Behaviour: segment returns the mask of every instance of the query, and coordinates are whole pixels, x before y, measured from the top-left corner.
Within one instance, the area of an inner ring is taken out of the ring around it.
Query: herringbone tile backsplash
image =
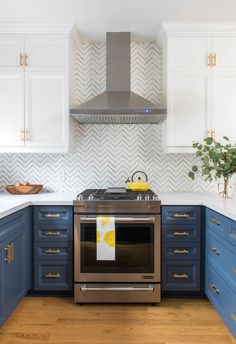
[[[50,190],[59,191],[81,191],[86,188],[98,188],[112,186],[123,186],[128,176],[137,170],[143,170],[148,174],[150,183],[155,191],[201,191],[212,190],[212,186],[204,182],[200,177],[193,182],[188,178],[187,174],[194,161],[193,155],[175,154],[163,155],[161,148],[161,127],[156,125],[81,125],[74,121],[75,137],[75,144],[72,152],[68,154],[0,154],[0,187],[19,181],[26,181],[42,183]],[[74,90],[74,103],[78,104],[104,91],[105,87],[105,45],[99,43],[81,44],[75,55],[74,73],[75,77]],[[161,95],[161,52],[154,43],[133,43],[131,47],[131,78],[132,90],[154,102],[159,103]]]

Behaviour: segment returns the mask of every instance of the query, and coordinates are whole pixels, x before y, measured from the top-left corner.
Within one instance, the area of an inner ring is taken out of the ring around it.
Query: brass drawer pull
[[[180,274],[176,273],[174,273],[173,276],[173,278],[179,278],[188,279],[189,277],[189,275],[185,273]]]
[[[175,218],[188,218],[191,216],[189,214],[183,213],[177,213],[172,216]]]
[[[174,232],[174,236],[187,236],[191,234],[188,232],[182,231],[184,232],[176,232],[178,231]]]
[[[60,236],[61,234],[61,232],[57,231],[58,232],[53,232],[50,231],[45,233],[47,236]]]
[[[232,318],[235,323],[236,321],[236,314],[232,313],[231,314],[231,318]]]
[[[212,53],[208,54],[208,66],[212,67],[212,54],[210,54]]]
[[[175,249],[174,252],[176,254],[188,254],[189,252],[189,250],[185,249]]]
[[[232,268],[232,271],[235,275],[236,273],[236,268]]]
[[[11,264],[12,258],[12,252],[11,254],[12,249],[12,245],[10,244],[9,244],[4,248],[7,253],[6,258],[3,259],[8,263],[6,264]]]
[[[24,58],[23,54],[20,53],[20,66],[24,66]]]
[[[209,248],[209,251],[219,256],[220,254],[220,252],[215,248]]]
[[[62,251],[59,249],[49,249],[44,252],[48,253],[59,253]]]
[[[219,290],[215,287],[216,286],[210,283],[208,283],[208,286],[211,291],[216,294],[219,294]]]
[[[56,274],[48,273],[50,274],[46,274],[45,277],[46,278],[59,278],[62,276],[58,273]]]
[[[28,66],[28,56],[25,52],[24,57],[24,65],[27,66]]]
[[[46,215],[45,213],[45,218],[59,218],[60,217],[60,213],[47,213]]]
[[[212,219],[210,222],[215,225],[219,225],[218,226],[222,223],[221,222],[215,219]]]
[[[23,142],[25,141],[25,133],[24,129],[20,129],[20,141]]]

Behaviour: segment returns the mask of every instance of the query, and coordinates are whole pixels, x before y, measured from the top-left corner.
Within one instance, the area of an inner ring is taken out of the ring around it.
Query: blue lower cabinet
[[[174,205],[176,206],[163,206],[162,209],[162,223],[165,224],[175,224],[173,225],[180,224],[184,224],[182,225],[191,224],[201,224],[201,207],[197,206],[178,206]]]
[[[191,259],[193,260],[200,259],[200,243],[184,242],[163,242],[162,245],[162,256],[163,260],[169,259],[178,260],[187,260]]]
[[[34,290],[44,290],[51,291],[62,290],[60,291],[72,290],[72,260],[47,260],[49,261],[41,260],[35,260],[35,273]]]
[[[73,215],[73,208],[70,206],[65,207],[63,206],[55,206],[51,207],[47,206],[35,206],[34,209],[34,219],[35,223],[40,224],[38,223],[43,224],[43,223],[48,224],[54,224],[61,223],[59,224],[66,223],[72,223]]]
[[[34,229],[34,240],[37,241],[49,241],[53,242],[58,241],[72,241],[72,224],[60,224],[62,223],[54,225],[48,224],[49,225],[41,224],[43,225],[37,224],[35,224]]]
[[[211,229],[207,228],[206,235],[206,258],[209,263],[216,269],[225,281],[227,283],[228,283],[231,289],[236,292],[236,248],[230,245],[227,241],[222,239],[221,237],[216,235]]]
[[[2,242],[0,242],[0,326],[4,323],[5,319],[5,306],[4,297],[5,299],[4,290],[4,263],[5,265],[4,258],[4,243]],[[0,224],[1,226],[1,221]]]
[[[165,260],[162,265],[162,291],[200,291],[200,264],[199,260],[194,261],[188,260],[171,261]]]
[[[28,208],[24,210],[21,210],[0,220],[0,257],[1,261],[0,266],[0,324],[3,324],[15,308],[19,301],[24,297],[32,283],[32,272],[31,265],[29,261],[32,257],[31,252],[32,246],[32,242],[30,242],[29,227],[30,209]]]
[[[235,337],[236,337],[236,292],[233,291],[211,265],[208,262],[206,270],[206,280],[205,291],[207,296],[211,302],[217,310]]]
[[[34,255],[35,259],[58,259],[72,259],[72,242],[52,242],[54,243],[48,242],[36,242],[34,246]]]
[[[195,242],[200,240],[201,231],[201,227],[198,225],[181,225],[178,224],[174,225],[162,225],[162,241],[190,241]]]

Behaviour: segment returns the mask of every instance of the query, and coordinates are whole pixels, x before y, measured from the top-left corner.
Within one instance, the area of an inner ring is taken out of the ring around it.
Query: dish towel
[[[96,219],[96,241],[97,251],[96,249],[97,256],[97,260],[115,260],[115,217],[105,216],[98,216]]]

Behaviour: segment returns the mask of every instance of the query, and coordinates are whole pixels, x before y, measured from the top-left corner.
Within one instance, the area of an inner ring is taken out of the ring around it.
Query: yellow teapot
[[[133,191],[146,191],[150,189],[150,185],[146,182],[148,182],[148,178],[145,172],[141,171],[136,171],[132,176],[130,181],[129,177],[126,182],[129,189]],[[139,176],[135,181],[134,176],[137,174],[142,174],[144,175],[146,180],[144,180]]]

